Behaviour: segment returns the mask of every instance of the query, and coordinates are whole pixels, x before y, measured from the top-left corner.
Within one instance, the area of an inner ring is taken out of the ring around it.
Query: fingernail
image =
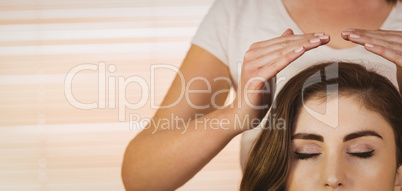
[[[318,37],[323,40],[325,39],[328,39],[330,37],[327,35],[323,35]]]
[[[304,48],[305,47],[301,47],[297,49],[294,51],[296,53],[301,52]]]
[[[312,39],[308,42],[312,43],[316,43],[320,42],[320,39],[319,38],[316,38]]]
[[[321,36],[325,34],[326,33],[322,33],[320,32],[318,33],[314,33],[314,36]]]
[[[375,47],[374,46],[374,45],[369,43],[365,43],[365,46],[371,48]]]
[[[349,37],[354,38],[360,38],[360,36],[356,34],[350,34]]]
[[[350,32],[345,31],[341,33],[343,34],[342,35],[346,36],[350,35]]]

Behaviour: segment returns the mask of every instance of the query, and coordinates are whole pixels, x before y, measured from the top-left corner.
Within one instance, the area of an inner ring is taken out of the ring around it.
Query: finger
[[[258,59],[263,56],[273,52],[284,50],[285,54],[293,50],[297,47],[295,46],[299,47],[303,46],[304,47],[308,50],[315,47],[326,44],[330,41],[330,37],[327,35],[322,35],[320,36],[311,36],[307,38],[299,40],[291,41],[279,42],[269,46],[250,50],[248,51],[247,52],[245,56],[245,60],[250,61],[252,61]]]
[[[365,49],[376,54],[385,58],[390,61],[395,63],[396,64],[400,67],[402,67],[402,52],[400,51],[385,47],[380,45],[376,45],[368,43],[367,43],[363,46],[365,46]]]
[[[345,40],[349,41],[349,35],[352,33],[348,31],[344,31],[342,32],[341,33],[341,37]]]
[[[341,36],[346,40],[351,40],[350,37],[351,34],[355,34],[359,36],[366,36],[368,37],[381,39],[394,42],[402,43],[402,31],[394,31],[376,30],[349,30],[341,32]]]
[[[381,38],[386,39],[392,41],[401,41],[402,37],[402,31],[395,31],[377,30],[358,30],[354,31],[351,31],[351,32],[359,35],[363,35],[376,38]]]
[[[396,49],[400,49],[402,44],[402,36],[390,34],[382,33],[361,32],[348,32],[347,36],[346,33],[342,34],[348,37],[346,38],[349,40],[358,44],[364,45],[364,43],[368,43],[377,44],[384,46],[392,46],[392,48]]]
[[[251,51],[246,54],[246,56],[251,56],[247,58],[251,63],[248,64],[255,66],[253,67],[261,67],[266,64],[276,60],[280,57],[289,53],[300,47],[305,47],[303,48],[307,51],[317,47],[325,44],[329,42],[330,38],[328,35],[322,35],[322,36],[314,38],[309,39],[305,39],[302,41],[298,41],[298,42],[291,45],[286,45],[285,47],[283,43],[278,43],[274,45],[264,48],[259,49],[258,52],[254,51]],[[253,60],[250,57],[253,55],[247,55],[248,54],[255,54],[254,56],[258,54],[259,57]]]
[[[265,65],[264,67],[260,68],[257,75],[261,76],[268,80],[269,79],[274,76],[287,66],[306,52],[305,48],[304,47],[300,47],[294,50],[295,51],[290,52],[279,59],[277,61],[270,64]]]
[[[376,44],[389,47],[390,45],[389,41],[384,40],[380,38],[367,37],[369,36],[354,33],[350,33],[348,36],[348,40],[357,44],[364,45],[365,43]]]
[[[321,35],[323,36],[316,37],[316,36],[305,39],[303,41],[299,41],[298,43],[293,44],[293,46],[287,46],[277,50],[275,51],[281,51],[283,52],[282,55],[285,55],[294,50],[295,48],[300,47],[305,47],[303,48],[307,51],[317,47],[328,43],[330,39],[331,38],[327,35]]]
[[[253,49],[260,48],[272,45],[272,44],[281,43],[279,42],[293,41],[300,40],[307,37],[315,37],[323,34],[325,33],[313,33],[309,34],[295,35],[283,36],[271,39],[264,41],[257,42],[251,45],[249,49],[251,50]]]
[[[360,32],[371,33],[380,34],[393,35],[397,35],[402,36],[401,31],[389,30],[383,30],[379,29],[377,30],[373,30],[357,29],[348,29],[344,31],[355,32]]]
[[[295,48],[299,47],[303,47],[305,51],[309,51],[310,50],[326,44],[330,41],[330,36],[326,35],[323,35],[307,40],[298,44],[293,47],[285,47],[285,48],[281,50],[279,50],[283,52],[282,55],[286,55],[291,52],[294,51]]]
[[[350,34],[349,36],[350,41],[365,46],[366,49],[395,63],[400,62],[402,62],[401,58],[402,54],[402,44],[388,41],[387,40],[379,39],[363,36],[355,36],[354,34]]]
[[[386,49],[378,48],[378,50],[382,50],[387,51],[382,54],[384,55],[389,53],[393,55],[394,54],[398,54],[398,50],[400,55],[401,53],[400,52],[402,49],[402,42],[400,43],[382,39],[380,38],[376,38],[370,37],[363,35],[358,35],[353,33],[349,35],[349,40],[357,44],[364,45],[368,44],[372,46],[375,45],[381,47],[386,47]]]
[[[275,47],[275,48],[271,50],[271,52],[276,51],[283,49],[284,52],[285,50],[285,54],[289,53],[289,52],[294,50],[295,46],[301,47],[301,46],[305,47],[306,50],[309,50],[318,46],[326,44],[330,41],[330,37],[327,35],[321,35],[319,36],[308,36],[307,38],[296,41],[294,41],[288,44],[284,45],[284,43],[277,43],[273,45],[269,46],[271,47]]]

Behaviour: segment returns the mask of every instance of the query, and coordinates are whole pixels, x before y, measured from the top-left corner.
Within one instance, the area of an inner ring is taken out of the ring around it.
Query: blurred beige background
[[[175,75],[174,71],[162,68],[151,73],[151,64],[167,64],[179,67],[190,45],[190,41],[203,17],[207,12],[214,0],[144,0],[118,1],[102,0],[38,1],[19,0],[11,1],[1,0],[0,8],[0,190],[10,191],[19,190],[39,191],[56,190],[124,190],[120,175],[121,162],[126,145],[139,132],[137,128],[130,129],[130,115],[137,114],[143,119],[150,118],[156,110],[150,107],[152,98],[156,104],[160,103]],[[237,190],[241,177],[241,172],[239,164],[239,137],[237,137],[199,173],[179,190]],[[119,94],[119,76],[122,80],[131,78],[142,79],[148,85],[154,84],[154,93],[144,98],[148,91],[137,83],[131,83],[126,86],[124,95]],[[131,103],[137,103],[145,98],[146,103],[139,108],[129,109],[122,108],[119,104],[124,99]],[[91,109],[84,109],[80,106],[87,106]],[[119,113],[123,119],[119,121]]]

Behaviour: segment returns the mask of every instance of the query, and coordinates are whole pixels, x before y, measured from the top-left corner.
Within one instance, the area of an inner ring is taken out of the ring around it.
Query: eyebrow
[[[322,142],[324,141],[324,138],[322,136],[314,134],[302,133],[298,133],[294,135],[293,135],[291,139],[293,140],[294,139],[301,139],[314,140]]]
[[[382,139],[384,138],[377,133],[377,132],[370,130],[363,130],[365,131],[360,131],[349,134],[344,137],[343,142],[346,142],[351,140],[354,139],[366,136],[374,136]],[[315,134],[303,133],[298,133],[294,135],[293,134],[291,138],[292,140],[297,139],[313,140],[317,141],[324,142],[324,138],[320,135]]]
[[[382,139],[384,138],[377,133],[377,132],[370,130],[363,130],[365,131],[361,131],[349,134],[350,135],[345,136],[343,140],[344,142],[354,139],[361,137],[368,136],[374,136]]]

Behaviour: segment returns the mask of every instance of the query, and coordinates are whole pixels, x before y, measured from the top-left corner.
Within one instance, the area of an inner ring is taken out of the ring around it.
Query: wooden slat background
[[[124,190],[120,175],[121,163],[125,147],[139,130],[129,130],[129,114],[139,114],[144,118],[151,117],[156,109],[151,109],[149,100],[144,107],[134,110],[126,109],[126,121],[118,122],[118,105],[113,108],[109,101],[104,108],[86,110],[75,107],[67,101],[65,94],[65,80],[68,72],[75,67],[85,64],[97,65],[101,63],[115,66],[116,72],[106,72],[106,79],[112,78],[137,76],[142,78],[148,83],[155,81],[155,102],[160,103],[174,77],[174,72],[167,70],[157,71],[155,79],[150,79],[150,64],[169,64],[175,66],[180,65],[190,45],[190,41],[203,17],[214,0],[133,0],[129,1],[89,0],[52,1],[48,0],[0,0],[0,7],[0,190],[12,191],[17,190],[43,191],[52,190]],[[236,137],[219,155],[188,183],[178,190],[237,190],[241,177],[239,162],[239,137]],[[86,103],[98,102],[98,71],[85,70],[77,74],[72,82],[72,93],[76,99]],[[141,99],[142,90],[138,84],[133,83],[127,86],[126,98],[134,104]],[[106,100],[114,100],[109,95],[110,89],[106,88]],[[118,94],[112,91],[111,95],[118,99]]]

